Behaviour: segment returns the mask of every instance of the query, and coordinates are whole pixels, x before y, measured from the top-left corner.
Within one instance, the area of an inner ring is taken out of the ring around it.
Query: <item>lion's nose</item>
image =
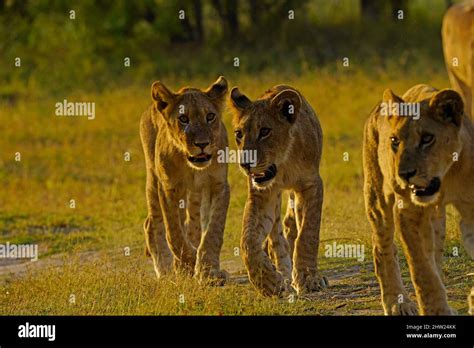
[[[201,150],[204,150],[206,146],[207,147],[210,143],[211,142],[194,142],[193,144],[196,146],[201,148]]]
[[[414,177],[417,171],[415,170],[406,170],[408,171],[403,170],[399,170],[398,175],[403,179],[408,182],[410,178]]]

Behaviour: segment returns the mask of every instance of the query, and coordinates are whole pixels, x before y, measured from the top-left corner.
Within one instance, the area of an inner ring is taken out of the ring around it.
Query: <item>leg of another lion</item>
[[[313,184],[305,188],[300,192],[296,192],[297,221],[298,231],[298,236],[295,242],[295,249],[293,257],[293,280],[292,284],[299,294],[322,290],[321,289],[327,287],[327,280],[321,277],[317,269],[320,227],[323,196],[323,189],[322,180],[318,177]]]
[[[281,195],[279,195],[278,201],[277,205],[275,209],[275,222],[271,231],[268,237],[268,247],[269,255],[273,263],[276,267],[279,272],[283,275],[286,280],[291,280],[291,276],[292,264],[290,250],[289,245],[287,239],[283,235],[282,227],[281,222]]]
[[[433,247],[435,243],[434,240],[434,232],[432,228],[431,221],[433,209],[411,205],[401,209],[395,205],[394,212],[396,230],[401,234],[411,275],[420,308],[421,315],[449,315],[453,313],[448,305],[446,292],[437,268]]]
[[[192,245],[196,248],[198,247],[201,241],[201,237],[202,233],[201,226],[200,207],[201,203],[201,196],[200,192],[188,192],[187,197],[185,225],[186,234]]]

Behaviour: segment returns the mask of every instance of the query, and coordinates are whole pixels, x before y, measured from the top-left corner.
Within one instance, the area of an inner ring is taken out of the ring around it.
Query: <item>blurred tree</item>
[[[281,0],[277,1],[271,0],[248,0],[246,4],[248,13],[242,14],[247,16],[250,24],[247,35],[245,35],[245,39],[250,42],[254,42],[261,41],[264,36],[273,38],[285,30],[285,23],[288,23],[288,17],[290,9],[296,13],[296,18],[301,19],[305,18],[305,8],[309,1],[310,0]]]
[[[382,16],[387,13],[387,7],[390,6],[390,12],[393,19],[398,19],[398,11],[402,9],[405,18],[407,14],[408,4],[408,0],[390,0],[390,2],[386,1],[378,0],[362,0],[360,2],[362,18],[368,20],[380,20],[384,17]]]
[[[258,23],[261,5],[262,3],[262,1],[254,0],[248,0],[249,6],[249,14],[252,24],[256,25],[256,23]]]
[[[203,9],[203,5],[201,0],[179,0],[176,2],[178,11],[184,10],[184,18],[180,18],[180,20],[182,31],[172,34],[171,40],[173,43],[186,42],[195,42],[202,43],[204,40]]]
[[[221,21],[224,35],[225,39],[236,39],[239,31],[239,21],[238,4],[238,0],[212,0],[212,4],[219,16]]]
[[[385,4],[383,1],[377,0],[361,0],[361,12],[363,19],[373,20],[380,19]]]
[[[0,0],[0,9],[4,9],[10,12],[10,13],[20,15],[26,17],[24,18],[30,17],[29,14],[28,8],[29,3],[27,1],[15,0]]]
[[[197,42],[202,43],[204,40],[204,35],[203,18],[203,14],[202,1],[200,0],[195,0],[194,3],[195,26],[196,30],[195,28],[196,35],[195,37]]]
[[[241,46],[243,54],[251,54],[253,62],[249,69],[257,71],[271,67],[269,61],[301,61],[307,66],[314,66],[337,57],[342,44],[347,51],[347,43],[352,41],[353,49],[358,52],[361,45],[365,47],[364,55],[385,55],[388,50],[371,50],[386,43],[386,36],[390,29],[396,29],[389,25],[378,31],[374,31],[369,23],[364,23],[365,19],[385,20],[398,14],[398,9],[406,12],[411,2],[407,0],[294,0],[137,0],[0,0],[0,67],[11,66],[15,57],[22,57],[22,69],[0,69],[1,91],[11,87],[24,86],[25,90],[33,90],[28,86],[42,86],[49,90],[61,91],[81,86],[85,88],[100,87],[121,76],[128,78],[145,78],[151,74],[173,72],[196,74],[206,74],[209,69],[215,69],[232,54],[228,47]],[[352,23],[354,6],[360,6],[363,23]],[[123,57],[130,57],[136,70],[124,69]],[[367,34],[375,44],[369,45],[363,40]],[[455,0],[441,0],[442,8]],[[326,15],[325,21],[320,21],[317,13]],[[346,22],[337,20],[340,16],[352,19]],[[74,21],[70,17],[70,10],[76,11]],[[429,12],[432,6],[426,2],[425,6]],[[350,17],[346,12],[339,9],[350,9]],[[439,31],[437,22],[433,30]],[[294,16],[289,21],[290,10]],[[188,59],[191,51],[194,59]],[[430,52],[438,52],[436,47]],[[216,55],[216,49],[222,51]]]

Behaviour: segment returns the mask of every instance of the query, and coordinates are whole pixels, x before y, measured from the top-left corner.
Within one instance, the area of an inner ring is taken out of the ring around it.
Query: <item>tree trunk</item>
[[[226,14],[228,26],[229,39],[236,39],[239,31],[238,10],[238,0],[226,0]]]
[[[238,10],[238,0],[213,0],[212,3],[213,6],[217,12],[221,20],[223,29],[224,36],[228,39],[235,39],[239,31]]]
[[[251,20],[252,26],[257,26],[259,21],[259,11],[258,0],[249,0],[249,16]]]
[[[362,18],[368,20],[379,20],[383,11],[384,3],[384,1],[380,0],[361,0],[361,10]]]
[[[194,40],[195,34],[190,19],[189,19],[191,11],[189,9],[189,2],[185,0],[180,0],[177,2],[177,6],[180,10],[184,10],[185,14],[184,19],[179,19],[182,27],[182,32],[176,35],[172,36],[171,40],[175,43],[189,42]]]
[[[195,38],[197,42],[202,43],[204,40],[204,32],[202,16],[202,1],[200,0],[195,0],[194,3],[194,12],[196,20],[195,21],[195,31],[196,33]]]

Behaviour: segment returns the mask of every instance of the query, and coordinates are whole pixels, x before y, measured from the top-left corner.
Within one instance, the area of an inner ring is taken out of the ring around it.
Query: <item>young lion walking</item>
[[[220,283],[224,282],[228,274],[220,269],[220,254],[230,193],[227,178],[227,164],[217,162],[217,151],[228,146],[226,129],[221,120],[222,109],[228,89],[227,80],[221,76],[217,81],[204,91],[194,88],[186,87],[175,93],[170,90],[161,82],[154,82],[151,89],[152,103],[141,118],[140,133],[145,156],[147,173],[146,190],[148,213],[144,226],[147,249],[153,260],[155,270],[158,278],[171,270],[174,262],[175,269],[185,269],[200,279],[211,278]]]
[[[257,156],[255,163],[241,162],[240,166],[248,179],[248,196],[245,208],[241,243],[244,260],[251,283],[265,295],[280,295],[295,288],[298,293],[313,292],[327,286],[327,280],[321,277],[317,268],[321,211],[323,196],[323,184],[319,174],[319,167],[322,149],[322,131],[318,120],[310,105],[300,93],[292,87],[280,85],[270,89],[260,98],[252,102],[235,87],[231,94],[231,103],[234,110],[233,122],[238,149],[244,154],[255,151]],[[283,235],[280,218],[282,190],[289,190],[295,198],[290,200],[285,221],[285,236]],[[269,252],[262,248],[266,240]],[[243,156],[251,159],[255,156]]]
[[[442,275],[442,262],[445,234],[446,215],[445,206],[452,203],[461,215],[460,225],[465,251],[474,258],[474,188],[473,184],[474,170],[474,127],[469,118],[465,115],[461,96],[453,90],[446,89],[439,91],[427,85],[418,85],[411,88],[401,98],[388,89],[383,95],[383,102],[376,107],[366,122],[363,151],[365,184],[364,191],[367,215],[373,230],[375,272],[380,283],[384,312],[388,315],[417,315],[417,307],[409,298],[402,281],[394,241],[394,231],[398,232],[401,237],[421,314],[432,315],[447,315],[453,313],[448,303]],[[398,106],[407,105],[417,105],[418,114],[401,114],[402,108],[395,108],[391,114],[382,111],[386,105]]]

